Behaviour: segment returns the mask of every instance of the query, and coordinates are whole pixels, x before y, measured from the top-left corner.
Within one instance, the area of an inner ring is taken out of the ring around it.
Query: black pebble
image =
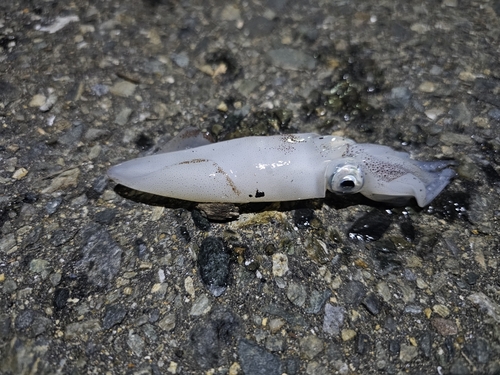
[[[314,218],[314,209],[304,208],[303,209],[299,209],[295,210],[293,218],[294,220],[294,224],[298,227],[296,228],[303,229],[310,228],[312,219]]]
[[[377,297],[373,294],[369,294],[363,301],[362,303],[369,312],[373,315],[377,315],[380,313],[381,305],[381,304]]]
[[[210,229],[211,225],[208,219],[204,216],[202,214],[199,210],[192,210],[191,215],[194,223],[197,228],[204,231],[208,231]]]
[[[180,234],[183,239],[187,242],[189,243],[191,241],[191,237],[189,232],[185,226],[181,226],[179,229]]]
[[[142,150],[147,150],[154,146],[154,141],[149,137],[144,134],[142,134],[136,139],[135,143],[138,148]]]
[[[369,212],[355,221],[351,227],[348,231],[348,234],[350,238],[366,241],[375,241],[381,238],[388,229],[390,225],[392,220],[390,216],[385,213],[375,209]]]
[[[341,290],[341,295],[343,295],[345,303],[354,305],[355,306],[359,305],[366,295],[366,291],[365,287],[361,282],[357,281],[351,281],[345,284],[344,284]]]
[[[147,246],[143,239],[142,238],[138,238],[135,242],[137,253],[138,258],[142,259],[146,257],[147,253]]]
[[[85,192],[88,199],[96,199],[100,197],[106,188],[108,183],[108,179],[107,176],[103,175],[94,180],[94,181],[91,188]]]
[[[56,310],[60,310],[66,307],[68,298],[70,294],[68,289],[66,288],[58,288],[57,290],[56,288],[54,295],[53,304]]]
[[[225,291],[229,277],[230,256],[226,250],[222,241],[220,238],[208,237],[202,242],[198,256],[198,265],[202,281],[213,295],[217,297],[221,295]]]
[[[127,313],[127,311],[120,305],[111,305],[106,308],[106,313],[103,320],[103,329],[107,330],[108,329],[116,325],[121,323],[125,317]]]
[[[356,349],[357,353],[361,355],[362,355],[368,352],[370,348],[370,337],[366,334],[361,333],[357,336]]]
[[[105,209],[105,210],[98,212],[95,216],[95,221],[98,223],[107,225],[111,223],[114,219],[116,215],[116,210],[112,209]]]

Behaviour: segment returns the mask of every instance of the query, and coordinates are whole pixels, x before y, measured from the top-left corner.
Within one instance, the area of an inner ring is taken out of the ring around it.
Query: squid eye
[[[362,189],[364,182],[364,174],[362,170],[359,165],[355,164],[350,164],[342,163],[337,165],[330,171],[334,172],[329,180],[328,190],[340,194],[353,194],[358,192]]]

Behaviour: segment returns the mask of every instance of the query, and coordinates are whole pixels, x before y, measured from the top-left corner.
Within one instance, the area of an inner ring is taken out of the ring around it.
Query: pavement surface
[[[2,0],[0,8],[0,374],[458,374],[500,374],[499,204],[500,200],[500,0],[387,1],[178,1],[172,0],[30,1]],[[185,127],[209,131],[216,141],[246,136],[312,132],[345,136],[361,143],[384,144],[420,160],[455,159],[457,176],[429,206],[421,208],[413,201],[403,206],[383,205],[358,196],[334,196],[307,201],[236,206],[206,206],[142,194],[109,181],[105,173],[112,164],[156,152]]]

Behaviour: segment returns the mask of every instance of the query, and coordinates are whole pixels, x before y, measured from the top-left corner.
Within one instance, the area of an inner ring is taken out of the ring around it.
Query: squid
[[[337,194],[361,194],[372,200],[389,203],[414,198],[419,206],[425,207],[446,187],[456,173],[449,167],[455,163],[449,160],[419,161],[410,158],[408,153],[396,151],[386,146],[374,144],[359,144],[348,138],[333,136],[323,136],[312,133],[266,136],[256,136],[200,145],[196,147],[137,158],[111,167],[108,171],[108,176],[117,183],[133,189],[157,195],[197,202],[245,203],[258,202],[291,201],[325,197],[327,191]]]

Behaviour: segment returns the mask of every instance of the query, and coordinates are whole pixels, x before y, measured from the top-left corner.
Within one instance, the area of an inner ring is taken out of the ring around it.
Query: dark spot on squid
[[[258,190],[256,190],[255,196],[256,198],[260,198],[265,196],[265,193]]]

